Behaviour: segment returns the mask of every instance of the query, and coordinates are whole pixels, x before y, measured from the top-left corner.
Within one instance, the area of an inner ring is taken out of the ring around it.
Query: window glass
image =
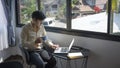
[[[111,20],[113,24],[110,26],[112,26],[111,29],[112,27],[114,28],[110,30],[113,30],[113,33],[111,34],[120,35],[120,0],[116,0],[116,2],[117,3],[112,6],[116,6],[116,9],[113,9],[113,12],[111,12],[112,17],[111,15]],[[114,0],[114,1],[115,1],[115,0]]]
[[[48,25],[46,26],[55,27],[66,28],[66,0],[41,0],[41,10],[45,13],[47,17],[44,21],[43,24],[46,24],[47,21],[48,23]],[[45,22],[46,23],[44,23],[44,22]]]
[[[36,10],[36,0],[19,0],[20,6],[20,19],[21,23],[20,21],[21,24],[25,24],[30,22],[32,12]]]
[[[71,27],[72,29],[81,30],[89,31],[100,32],[107,33],[107,16],[108,14],[106,12],[106,6],[107,0],[72,0],[72,27]]]

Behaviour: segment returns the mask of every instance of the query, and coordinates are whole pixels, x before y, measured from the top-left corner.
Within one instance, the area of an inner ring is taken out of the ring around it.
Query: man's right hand
[[[36,39],[35,41],[36,45],[38,43],[42,43],[42,41],[40,37]]]

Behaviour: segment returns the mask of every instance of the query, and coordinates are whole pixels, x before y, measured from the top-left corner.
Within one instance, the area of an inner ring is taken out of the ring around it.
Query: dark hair
[[[45,14],[41,11],[37,10],[38,11],[34,11],[32,14],[32,18],[40,20],[44,20],[46,18]]]

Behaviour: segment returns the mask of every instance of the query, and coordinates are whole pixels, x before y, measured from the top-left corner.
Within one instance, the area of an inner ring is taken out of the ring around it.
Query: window
[[[20,21],[21,24],[25,24],[30,22],[32,12],[35,11],[37,6],[36,5],[36,0],[19,0],[19,2],[20,6],[19,4],[20,10],[20,19],[21,23]]]
[[[41,7],[42,11],[46,14],[47,18],[46,17],[45,22],[42,23],[44,24],[48,24],[45,26],[55,27],[66,28],[66,0],[41,0]]]
[[[57,10],[57,4],[53,5],[52,4],[52,8],[53,12],[55,10]]]
[[[113,9],[111,12],[111,24],[112,22],[111,27],[112,25],[111,30],[111,34],[118,35],[120,35],[120,18],[119,20],[120,16],[120,0],[116,0],[117,1],[116,4],[113,5],[116,6],[116,9]],[[112,1],[112,3],[113,3],[113,2]],[[112,11],[113,11],[113,12],[112,13]],[[114,0],[114,1],[115,1],[115,0]]]
[[[20,23],[18,20],[19,24],[25,24],[29,22],[31,17],[31,13],[37,8],[41,10],[45,13],[47,17],[43,22],[44,25],[48,27],[45,27],[49,30],[51,30],[55,31],[56,29],[59,30],[60,30],[66,33],[75,33],[79,35],[79,33],[83,33],[84,34],[81,34],[86,36],[87,33],[88,37],[89,37],[88,33],[92,33],[91,34],[90,36],[97,35],[94,37],[103,36],[111,37],[113,39],[117,37],[119,38],[119,37],[115,35],[120,35],[119,32],[120,34],[119,28],[120,30],[120,24],[119,26],[120,19],[118,19],[120,15],[119,16],[120,10],[120,0],[21,0],[17,0],[17,2],[19,1],[19,9],[20,13],[16,13],[20,16]],[[118,9],[113,12],[109,10],[111,10],[111,6],[110,8],[112,2],[110,1],[118,1],[116,2],[117,8]],[[57,28],[52,28],[54,27],[59,27]],[[105,39],[103,37],[101,38]],[[19,21],[19,18],[18,19]]]
[[[108,16],[106,12],[106,4],[107,0],[72,0],[72,10],[71,8],[72,12],[72,29],[81,30],[89,31],[100,32],[107,33],[107,22],[108,24],[107,19],[108,21],[107,16]]]

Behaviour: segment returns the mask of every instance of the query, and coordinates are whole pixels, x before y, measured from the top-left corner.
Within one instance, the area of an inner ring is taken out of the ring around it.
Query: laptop
[[[62,54],[67,55],[71,49],[74,42],[74,38],[73,38],[69,46],[70,47],[60,47],[57,49],[55,49],[54,53],[57,54]]]

